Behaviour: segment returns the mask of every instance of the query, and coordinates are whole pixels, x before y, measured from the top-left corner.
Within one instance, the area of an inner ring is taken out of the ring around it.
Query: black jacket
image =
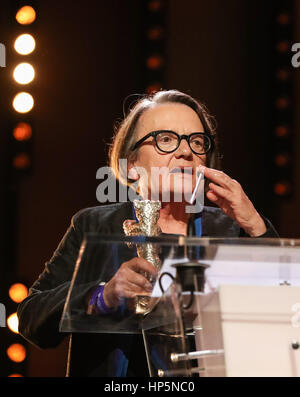
[[[70,226],[51,259],[45,265],[45,269],[31,288],[29,295],[18,307],[19,331],[22,336],[35,345],[41,348],[48,348],[57,346],[66,335],[59,332],[59,324],[80,246],[85,233],[89,232],[107,235],[113,234],[124,235],[122,226],[125,219],[133,219],[132,212],[132,203],[127,202],[83,209],[73,216]],[[147,376],[148,373],[143,343],[140,335],[86,334],[76,334],[71,335],[67,375],[72,376],[113,376],[116,372],[117,363],[116,362],[119,352],[123,352],[129,361],[127,376]],[[247,236],[244,231],[218,208],[204,207],[202,218],[202,236],[215,237],[242,237]],[[269,220],[264,219],[268,230],[262,237],[279,237]]]

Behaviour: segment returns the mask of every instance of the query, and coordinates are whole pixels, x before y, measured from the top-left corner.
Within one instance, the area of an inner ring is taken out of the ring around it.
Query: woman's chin
[[[179,203],[188,203],[192,195],[192,191],[183,192],[183,190],[181,189],[170,189],[168,190],[163,190],[157,193],[151,195],[151,200],[158,200],[165,203],[171,202],[174,203],[174,202]]]

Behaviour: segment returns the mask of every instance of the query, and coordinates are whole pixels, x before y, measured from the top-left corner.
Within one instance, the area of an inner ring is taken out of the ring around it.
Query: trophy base
[[[134,299],[135,313],[139,315],[143,315],[147,314],[150,310],[149,305],[151,298],[152,297],[146,296],[136,296]]]
[[[152,298],[149,296],[136,296],[134,299],[135,314],[144,316],[151,312],[157,303],[159,299],[157,298]]]

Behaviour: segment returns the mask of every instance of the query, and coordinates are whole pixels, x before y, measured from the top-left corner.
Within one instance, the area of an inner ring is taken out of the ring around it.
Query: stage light
[[[18,65],[17,65],[15,69],[14,68],[13,76],[17,83],[22,84],[27,84],[33,81],[34,77],[35,77],[35,73],[34,69],[32,65],[28,63],[22,63]]]
[[[6,351],[8,358],[12,361],[19,363],[25,360],[26,356],[26,351],[25,347],[21,344],[17,343],[10,345]]]
[[[277,80],[281,81],[284,82],[282,81],[287,81],[290,77],[290,72],[286,69],[279,69],[278,71],[277,69],[276,76]]]
[[[29,168],[31,164],[31,161],[29,155],[26,153],[18,153],[13,159],[12,163],[14,168],[18,169],[19,170],[24,170]]]
[[[150,69],[156,70],[158,69],[162,66],[163,62],[163,60],[161,56],[157,55],[153,55],[148,58],[146,64],[147,62],[147,67]]]
[[[28,289],[24,284],[20,283],[14,283],[9,289],[8,293],[11,300],[17,303],[19,303],[23,301],[28,295]]]
[[[24,141],[29,140],[32,136],[32,130],[31,126],[27,123],[23,122],[19,122],[15,128],[14,127],[13,134],[14,138],[18,141]]]
[[[34,9],[30,6],[22,6],[18,11],[16,15],[16,18],[17,22],[23,25],[27,25],[32,23],[35,21],[36,17],[36,13]]]
[[[147,36],[149,40],[158,40],[162,38],[163,34],[163,29],[160,27],[159,26],[155,26],[155,27],[150,28],[147,33]]]
[[[154,12],[158,12],[162,7],[162,2],[159,0],[153,0],[149,2],[148,7],[149,11]]]
[[[282,13],[278,15],[277,20],[278,24],[282,25],[286,25],[289,24],[290,20],[290,18],[289,14],[285,13]]]
[[[7,320],[7,325],[10,330],[15,333],[19,333],[18,330],[19,323],[17,313],[14,313],[10,315]]]
[[[282,182],[277,182],[274,186],[274,190],[275,194],[279,196],[283,196],[288,195],[291,191],[291,186],[289,182],[287,181],[280,181]]]
[[[16,111],[20,113],[26,113],[30,111],[33,107],[34,105],[34,101],[32,95],[26,92],[20,92],[14,97],[13,102],[13,106]]]
[[[157,92],[162,89],[162,87],[160,83],[152,83],[154,84],[150,84],[146,89],[147,94],[155,94],[153,93]]]
[[[276,48],[278,52],[283,53],[288,53],[286,52],[290,51],[290,47],[291,47],[288,41],[281,41],[277,43]]]
[[[285,153],[281,153],[276,155],[274,160],[276,165],[279,167],[283,167],[287,165],[289,162],[289,155]]]
[[[279,137],[284,137],[288,135],[289,134],[289,130],[287,126],[281,125],[280,125],[275,128],[275,134]]]
[[[278,109],[283,110],[281,109],[286,109],[289,105],[290,103],[289,98],[285,97],[281,97],[277,98],[277,99],[275,104]]]
[[[35,47],[35,40],[32,35],[28,34],[22,34],[15,40],[14,47],[17,52],[22,55],[27,55],[34,51]]]

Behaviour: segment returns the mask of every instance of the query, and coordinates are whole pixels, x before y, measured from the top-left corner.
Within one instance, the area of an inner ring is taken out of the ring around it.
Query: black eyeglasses
[[[214,136],[205,132],[195,132],[188,135],[180,135],[173,131],[167,130],[159,130],[157,131],[152,131],[135,143],[131,150],[133,151],[141,145],[146,139],[150,137],[154,137],[155,143],[157,148],[162,152],[166,153],[170,153],[176,151],[180,145],[182,139],[185,139],[188,143],[191,150],[194,154],[202,155],[208,153],[212,149]]]

